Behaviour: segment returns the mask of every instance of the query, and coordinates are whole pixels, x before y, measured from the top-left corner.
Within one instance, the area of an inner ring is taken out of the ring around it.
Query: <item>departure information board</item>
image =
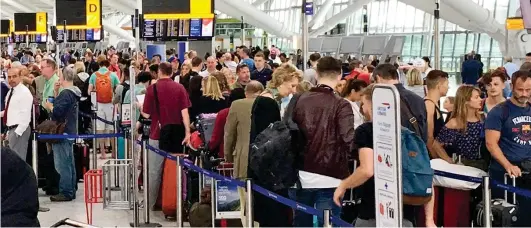
[[[93,41],[100,41],[102,38],[103,30],[101,29],[67,29],[67,41],[70,42],[74,42]],[[59,42],[64,41],[64,30],[60,29],[62,30],[58,30],[58,34],[57,39]]]
[[[177,40],[200,39],[211,39],[213,35],[213,30],[214,28],[212,19],[184,19],[166,20],[148,19],[143,20],[143,25],[141,29],[141,38],[151,41],[166,41]]]
[[[101,41],[103,32],[101,23],[102,19],[102,13],[101,8],[102,4],[102,0],[56,0],[57,27],[58,31],[58,41],[60,42],[64,40],[63,23],[66,19],[66,27],[68,35],[67,38],[69,42],[96,41]]]

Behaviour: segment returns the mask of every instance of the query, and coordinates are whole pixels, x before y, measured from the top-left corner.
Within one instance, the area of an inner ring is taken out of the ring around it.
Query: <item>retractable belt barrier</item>
[[[166,152],[147,144],[147,149],[148,149],[164,157],[175,161],[179,158],[182,165],[194,171],[224,182],[241,187],[245,187],[246,183],[242,181],[234,179],[206,170],[194,165],[191,161],[178,157],[172,155]],[[324,211],[317,210],[313,207],[308,206],[289,199],[272,192],[256,184],[252,184],[252,189],[265,196],[271,199],[297,210],[322,218],[324,217]],[[122,133],[114,133],[110,134],[96,134],[74,135],[62,135],[38,134],[38,139],[83,139],[102,138],[127,137]],[[531,190],[523,189],[504,184],[494,180],[490,180],[490,187],[500,188],[519,195],[531,198]],[[476,183],[483,183],[482,178],[474,177],[452,173],[437,170],[433,170],[435,175]],[[336,216],[331,216],[331,222],[337,226],[346,227],[352,227],[353,225],[342,220]],[[136,140],[137,144],[141,144],[141,141]]]
[[[490,181],[490,185],[491,189],[493,187],[500,188],[509,192],[514,193],[518,195],[524,196],[528,198],[531,198],[531,190],[523,189],[504,184],[497,181],[491,179]],[[434,174],[440,176],[446,177],[459,180],[477,183],[482,183],[482,178],[473,177],[469,176],[451,173],[437,170],[434,170]]]
[[[224,182],[241,187],[245,187],[246,186],[245,182],[227,177],[221,175],[210,171],[206,170],[194,165],[191,161],[178,157],[172,155],[166,152],[156,148],[148,144],[147,148],[152,151],[171,160],[175,160],[179,159],[182,165],[192,170],[218,180],[224,181]],[[322,218],[324,217],[324,211],[317,210],[313,207],[308,206],[286,198],[270,191],[258,185],[254,184],[252,186],[253,190],[271,199],[300,211]],[[353,225],[340,219],[339,217],[331,216],[331,222],[337,226],[346,227],[353,227]]]
[[[109,121],[102,118],[98,116],[96,116],[96,119],[99,120],[108,125],[114,125],[113,121]],[[93,118],[93,115],[79,111],[79,115],[89,118]]]

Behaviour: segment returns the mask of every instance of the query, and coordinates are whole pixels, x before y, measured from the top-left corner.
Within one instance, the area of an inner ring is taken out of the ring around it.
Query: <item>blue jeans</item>
[[[65,196],[73,199],[75,198],[77,179],[75,167],[75,162],[73,152],[73,141],[67,140],[60,141],[62,142],[52,144],[53,153],[54,159],[54,166],[60,177],[59,184],[59,192]]]
[[[308,206],[312,206],[319,210],[323,210],[327,209],[331,210],[331,216],[340,216],[341,208],[333,202],[333,195],[336,188],[328,188],[324,189],[289,189],[289,196],[291,199]],[[294,227],[313,227],[313,215],[300,211],[296,210],[294,215],[293,224]],[[319,217],[318,222],[318,227],[323,227],[323,219]]]

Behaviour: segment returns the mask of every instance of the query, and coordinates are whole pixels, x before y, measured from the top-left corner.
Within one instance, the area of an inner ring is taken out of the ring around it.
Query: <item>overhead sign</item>
[[[511,18],[507,18],[506,21],[506,29],[509,30],[522,30],[525,28],[524,23],[524,19],[521,17],[515,17]]]
[[[14,13],[14,25],[15,29],[14,30],[15,34],[47,34],[47,12],[39,12],[35,13]]]
[[[181,19],[204,18],[214,18],[214,0],[147,0],[142,0],[142,11],[144,19]]]
[[[378,84],[374,87],[372,106],[374,154],[374,173],[375,195],[376,217],[376,227],[402,227],[402,190],[401,161],[400,150],[401,142],[400,101],[400,96],[395,86],[391,85],[386,85]]]
[[[57,26],[58,29],[63,29],[63,21],[65,21],[66,19],[67,29],[97,29],[101,28],[102,10],[101,12],[102,0],[82,0],[78,1],[64,0],[56,0],[56,4]]]
[[[9,35],[11,30],[10,29],[11,25],[10,20],[1,20],[0,23],[0,35]]]

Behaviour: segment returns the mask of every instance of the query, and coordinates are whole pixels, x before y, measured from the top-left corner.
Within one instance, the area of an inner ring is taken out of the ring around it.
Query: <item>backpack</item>
[[[211,195],[211,191],[210,187],[205,187],[201,192],[200,198],[200,202],[194,203],[190,209],[189,213],[189,217],[188,219],[191,227],[212,227],[212,214]]]
[[[95,82],[97,101],[99,103],[112,103],[113,93],[111,77],[111,71],[108,71],[104,74],[99,73],[101,72],[96,72],[96,84]]]
[[[124,103],[125,95],[128,90],[129,92],[130,86],[130,85],[124,82],[122,84],[121,82],[122,88],[123,86],[121,97],[122,98],[121,103],[122,104]]]
[[[434,172],[431,166],[429,155],[426,144],[425,143],[420,136],[420,129],[417,120],[412,114],[409,104],[400,97],[402,114],[408,119],[413,129],[402,127],[401,132],[402,183],[403,201],[405,205],[423,205],[429,202],[433,193],[432,185]]]
[[[274,122],[261,132],[257,136],[254,142],[250,145],[249,160],[249,166],[251,170],[257,177],[261,185],[268,189],[275,191],[283,189],[287,189],[293,187],[298,181],[298,171],[295,166],[297,157],[295,152],[300,150],[293,150],[296,139],[299,132],[297,124],[293,122],[292,117],[293,110],[300,95],[294,95],[288,105],[284,118],[280,121]]]

